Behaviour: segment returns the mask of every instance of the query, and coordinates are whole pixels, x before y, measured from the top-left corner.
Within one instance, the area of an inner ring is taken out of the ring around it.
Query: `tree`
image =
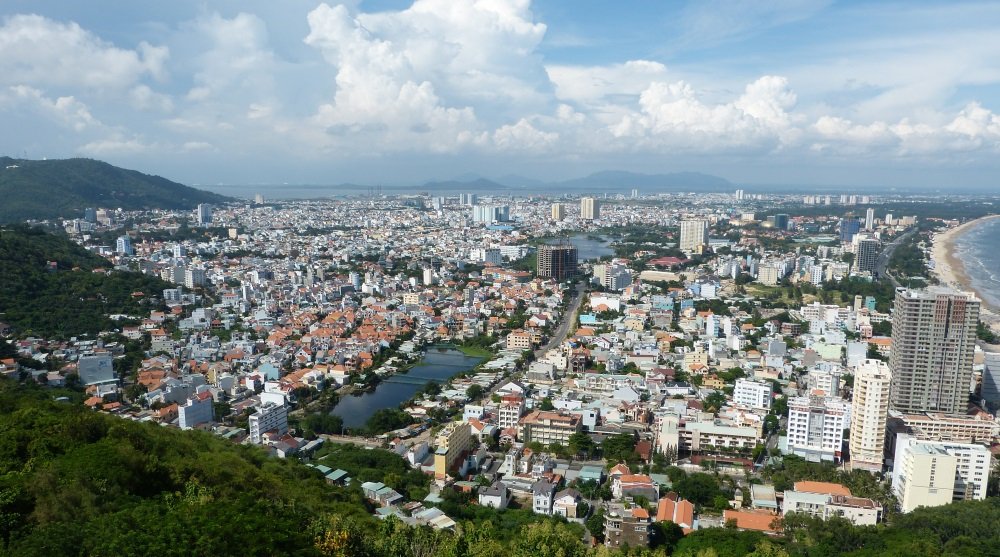
[[[630,433],[622,433],[607,438],[602,442],[601,447],[604,458],[609,462],[630,461],[635,461],[637,458],[635,451],[636,440],[634,435]]]
[[[479,400],[484,394],[484,390],[482,386],[477,384],[472,384],[467,388],[466,393],[467,398],[471,401]]]
[[[594,448],[594,443],[590,436],[583,432],[575,432],[568,439],[568,448],[571,453],[575,455],[584,454],[588,459]]]
[[[726,404],[727,400],[726,395],[720,391],[714,391],[706,397],[705,401],[706,409],[716,413]]]
[[[684,536],[683,530],[680,526],[670,520],[663,522],[654,522],[652,526],[650,540],[650,547],[655,549],[660,548],[665,549],[668,554],[672,553],[677,544]]]
[[[550,411],[554,410],[554,406],[552,401],[550,397],[546,397],[541,400],[539,408],[543,411]]]
[[[674,490],[682,497],[700,506],[707,506],[715,504],[715,498],[721,495],[721,493],[717,479],[713,476],[709,474],[701,472],[697,472],[685,476],[673,485]]]
[[[604,531],[605,515],[604,510],[602,507],[585,521],[587,529],[594,538],[601,544],[604,540]]]

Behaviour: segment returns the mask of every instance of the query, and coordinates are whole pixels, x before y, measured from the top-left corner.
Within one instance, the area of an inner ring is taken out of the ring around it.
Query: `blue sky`
[[[0,153],[31,158],[86,156],[192,183],[415,183],[473,173],[490,177],[513,173],[541,179],[569,178],[608,168],[647,172],[702,171],[744,183],[954,187],[995,185],[1000,157],[1000,4],[969,2],[702,1],[698,2],[473,0],[359,1],[343,3],[290,0],[164,2],[5,0],[0,6],[0,128]]]

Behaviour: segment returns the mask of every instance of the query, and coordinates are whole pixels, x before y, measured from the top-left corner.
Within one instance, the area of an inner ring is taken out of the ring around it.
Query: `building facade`
[[[789,411],[787,429],[787,451],[813,462],[826,461],[839,462],[841,458],[844,430],[847,426],[848,407],[846,403],[838,399],[813,396],[788,398]]]
[[[891,374],[887,364],[878,360],[866,360],[857,368],[854,378],[853,398],[851,403],[850,450],[852,468],[874,471],[881,471],[884,457]]]
[[[260,444],[265,433],[274,432],[280,435],[288,432],[287,409],[285,406],[268,402],[259,407],[256,412],[249,417],[249,426],[251,443]]]
[[[537,273],[539,277],[550,278],[560,281],[577,274],[578,258],[577,247],[571,244],[553,245],[546,245],[538,246],[537,259]]]
[[[971,387],[975,333],[980,311],[980,300],[973,294],[940,287],[931,287],[925,290],[897,289],[894,305],[890,362],[892,377],[890,400],[894,408],[905,413],[928,412],[943,412],[949,414],[966,413]]]
[[[681,222],[680,229],[679,247],[682,251],[689,252],[699,252],[703,246],[708,243],[708,222],[704,220],[686,220]]]
[[[600,202],[596,199],[592,197],[583,197],[581,200],[581,218],[584,220],[596,220],[600,218]]]
[[[986,497],[987,485],[992,463],[992,455],[987,447],[975,444],[923,441],[901,433],[897,438],[892,479],[892,485],[902,512],[909,512],[921,506],[938,506],[961,500],[980,500]]]

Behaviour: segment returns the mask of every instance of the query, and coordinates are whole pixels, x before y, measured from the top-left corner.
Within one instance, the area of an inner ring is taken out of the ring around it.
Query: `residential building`
[[[859,526],[875,526],[880,519],[883,511],[883,507],[870,499],[853,496],[848,488],[840,484],[814,481],[802,481],[794,483],[794,489],[784,491],[782,517],[792,512],[809,514],[825,520],[833,516],[842,517]]]
[[[557,492],[554,497],[552,509],[552,514],[556,516],[560,516],[571,519],[578,518],[578,505],[583,499],[581,493],[575,489],[569,488],[564,490]]]
[[[545,278],[551,278],[560,281],[577,274],[578,258],[578,252],[576,246],[570,244],[550,245],[546,244],[538,247],[537,256],[537,276]]]
[[[757,381],[741,378],[736,381],[733,393],[733,400],[734,404],[744,406],[749,408],[766,410],[771,407],[772,397],[772,384],[769,382]]]
[[[888,413],[891,374],[885,362],[868,359],[858,366],[854,375],[854,385],[851,412],[850,439],[849,443],[852,468],[878,472],[882,470],[885,447],[885,441]]]
[[[861,222],[857,217],[849,214],[840,221],[839,231],[840,241],[849,243],[853,241],[855,235],[859,233],[861,228]]]
[[[682,528],[686,532],[694,528],[694,505],[690,501],[676,497],[675,493],[671,492],[657,502],[656,522],[662,522],[669,521],[673,522]]]
[[[532,349],[531,334],[523,329],[517,329],[509,333],[506,338],[506,349],[527,350]]]
[[[612,494],[615,498],[632,497],[639,496],[643,497],[653,504],[659,499],[658,485],[650,476],[643,474],[623,474],[618,476],[614,477],[611,488]]]
[[[604,530],[605,546],[611,548],[619,548],[625,546],[632,548],[639,547],[643,548],[649,547],[651,526],[651,518],[648,511],[639,507],[627,508],[623,505],[612,505],[605,516],[605,526]]]
[[[479,505],[485,507],[491,507],[500,510],[505,509],[509,502],[510,490],[504,483],[497,481],[488,486],[481,487],[478,496]]]
[[[810,397],[793,397],[788,400],[789,413],[787,427],[787,451],[814,462],[825,461],[839,462],[841,458],[844,430],[847,426],[847,417],[849,408],[844,401],[837,399],[814,396]]]
[[[558,222],[562,222],[565,218],[565,206],[561,203],[553,203],[551,207],[551,221]]]
[[[682,251],[699,253],[708,242],[708,222],[705,220],[683,220],[680,225],[680,230],[679,247]]]
[[[435,478],[441,480],[446,479],[450,470],[467,455],[473,445],[470,424],[462,422],[449,422],[438,434],[435,441],[434,466]]]
[[[264,433],[274,432],[280,435],[287,433],[288,431],[287,408],[282,404],[276,404],[272,402],[267,402],[258,407],[255,413],[249,416],[250,441],[255,444],[261,444]]]
[[[523,397],[512,395],[508,395],[503,397],[499,406],[497,423],[498,427],[501,431],[511,428],[516,428],[525,409],[525,402]]]
[[[580,416],[574,414],[536,410],[523,417],[520,423],[519,438],[523,443],[539,442],[546,446],[555,443],[567,445],[570,435],[583,430]]]
[[[921,506],[938,506],[961,500],[980,500],[986,497],[987,484],[992,465],[992,456],[988,448],[977,444],[954,443],[931,441],[922,441],[905,434],[898,434],[893,462],[892,485],[902,512],[909,512]]]
[[[556,486],[550,482],[544,479],[538,479],[532,486],[532,510],[535,514],[552,515],[553,509],[554,497]]]
[[[117,238],[116,243],[116,252],[121,255],[130,256],[134,255],[134,250],[132,246],[130,237],[127,235],[122,235]]]
[[[213,217],[213,207],[209,204],[203,204],[198,204],[196,212],[197,224],[200,226],[207,227],[212,223]]]
[[[868,238],[859,241],[856,248],[855,267],[858,271],[866,271],[874,273],[876,269],[880,248],[880,243],[877,239]]]
[[[982,376],[981,391],[981,397],[983,401],[983,405],[985,409],[995,415],[1000,414],[1000,353],[992,352],[987,352],[984,358],[984,368]]]
[[[206,391],[188,399],[185,404],[178,407],[179,428],[183,429],[187,429],[196,427],[201,424],[213,422],[214,416],[214,401],[210,392]]]
[[[585,220],[598,220],[600,217],[600,202],[596,199],[592,197],[583,197],[581,200],[581,218]]]
[[[941,413],[923,413],[905,414],[890,409],[888,424],[890,435],[898,433],[905,433],[922,440],[967,443],[987,443],[1000,434],[1000,425],[994,419],[988,419],[981,415],[972,416],[964,415],[949,415]]]
[[[82,355],[78,360],[78,364],[77,373],[83,386],[114,384],[118,381],[116,373],[114,369],[112,356],[108,354]]]
[[[962,413],[966,411],[972,383],[973,354],[981,302],[974,294],[941,287],[930,287],[924,290],[897,289],[894,305],[892,343],[890,361],[892,380],[890,399],[892,407],[904,413],[928,412]]]

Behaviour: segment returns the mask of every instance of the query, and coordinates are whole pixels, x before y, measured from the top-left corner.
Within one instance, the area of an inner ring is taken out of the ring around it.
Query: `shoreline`
[[[933,273],[943,285],[974,293],[981,301],[981,313],[980,320],[994,328],[1000,327],[1000,308],[989,303],[973,285],[963,263],[957,256],[954,249],[956,240],[969,229],[990,220],[1000,218],[1000,215],[989,215],[962,224],[935,235],[932,240],[932,249],[931,256],[935,265]]]

